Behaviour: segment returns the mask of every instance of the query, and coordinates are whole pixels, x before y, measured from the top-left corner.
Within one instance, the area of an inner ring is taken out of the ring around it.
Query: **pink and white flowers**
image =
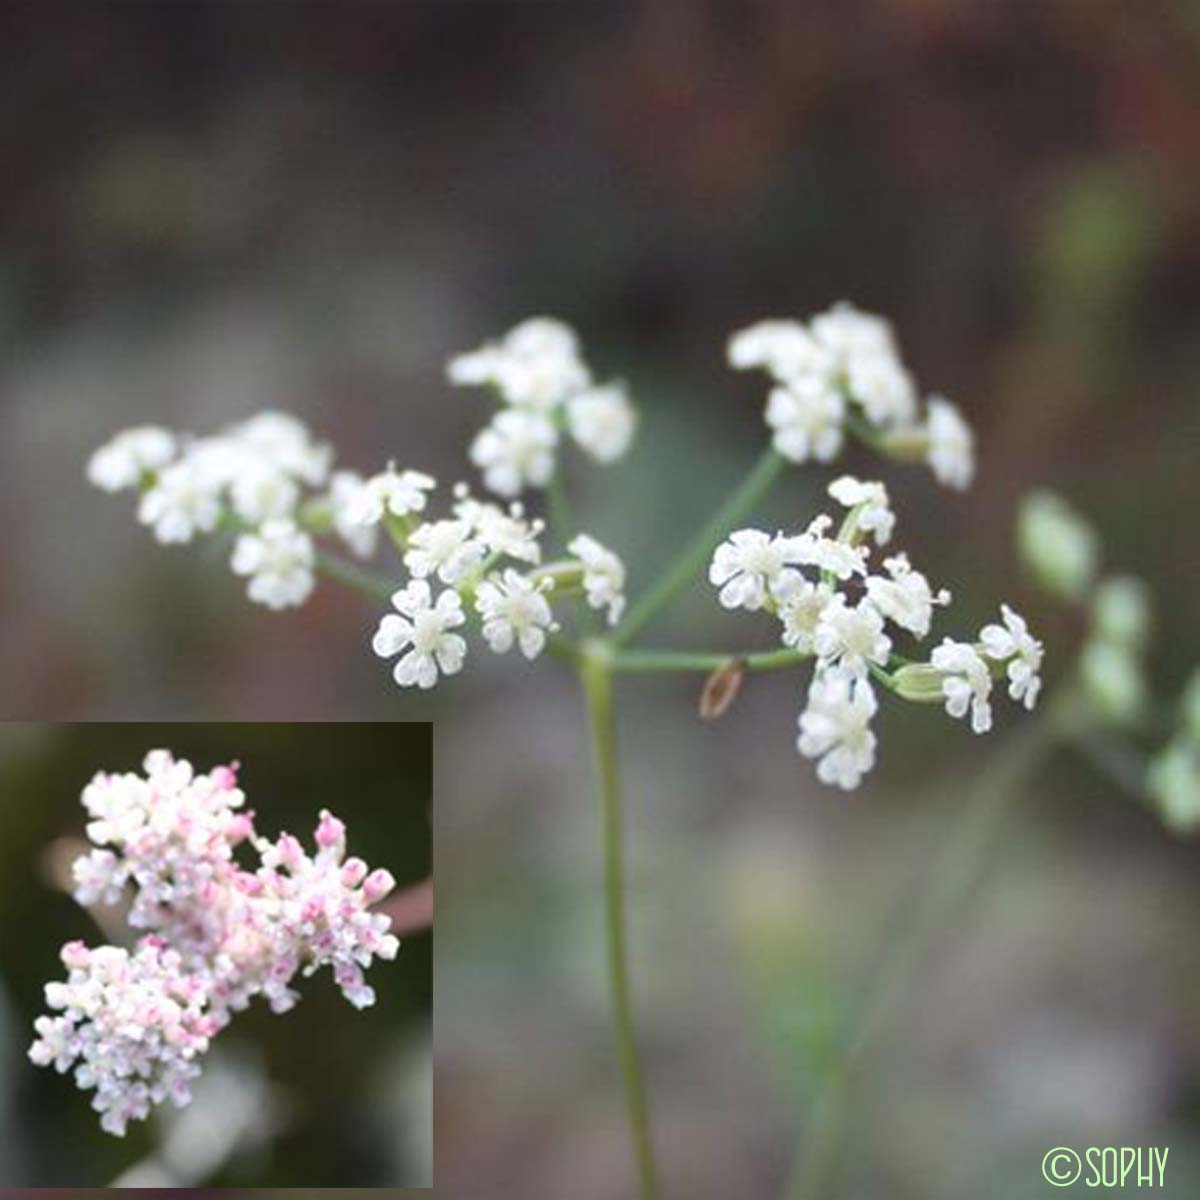
[[[81,797],[91,818],[86,831],[96,848],[75,862],[76,896],[82,904],[112,904],[129,896],[129,926],[146,931],[133,949],[69,942],[61,952],[68,979],[46,985],[46,1002],[54,1015],[39,1017],[29,1055],[33,1063],[73,1071],[79,1088],[96,1091],[92,1102],[106,1131],[123,1136],[128,1121],[144,1119],[162,1101],[184,1105],[210,1040],[259,994],[279,1013],[300,998],[290,983],[327,965],[349,1003],[361,1009],[376,999],[362,972],[377,958],[394,959],[399,946],[387,916],[370,910],[395,887],[391,874],[346,856],[346,826],[329,812],[321,812],[312,855],[286,832],[273,841],[257,834],[233,764],[198,775],[189,763],[161,750],[147,755],[143,774],[96,774]],[[258,858],[253,869],[239,865],[233,852],[244,843]]]

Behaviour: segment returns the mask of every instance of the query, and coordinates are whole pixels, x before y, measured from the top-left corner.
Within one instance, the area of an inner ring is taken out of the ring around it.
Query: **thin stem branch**
[[[813,1103],[811,1135],[786,1193],[793,1200],[822,1200],[829,1195],[828,1176],[838,1150],[847,1094],[855,1073],[872,1047],[949,913],[960,911],[979,872],[980,865],[1012,803],[1023,794],[1019,784],[1054,745],[1059,735],[1053,708],[1015,732],[981,772],[965,798],[931,868],[924,875],[920,894],[903,910],[908,914],[898,935],[889,936],[881,964],[863,989],[865,998],[857,1014],[849,1022],[850,1031],[837,1062],[827,1073]]]
[[[648,1107],[634,1030],[625,937],[624,886],[621,803],[617,774],[612,689],[612,671],[606,646],[587,649],[580,658],[580,676],[587,704],[598,793],[601,809],[604,856],[605,904],[610,990],[617,1050],[622,1077],[641,1200],[653,1200],[657,1195],[657,1174],[650,1133]]]
[[[316,557],[317,572],[327,577],[353,589],[374,600],[388,602],[396,589],[395,585],[386,580],[376,576],[323,550],[318,550]]]
[[[696,652],[668,650],[639,649],[614,652],[611,661],[612,669],[617,672],[695,672],[707,674],[735,662],[752,672],[786,668],[808,661],[812,655],[789,649],[749,654]]]
[[[659,577],[635,602],[613,636],[614,645],[624,645],[644,627],[677,592],[692,579],[728,531],[762,499],[783,468],[786,460],[773,447],[765,451],[747,477],[710,520],[670,562]]]

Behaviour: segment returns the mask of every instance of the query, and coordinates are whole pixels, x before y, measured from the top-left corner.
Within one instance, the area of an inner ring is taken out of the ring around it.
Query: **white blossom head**
[[[156,426],[142,426],[121,432],[91,455],[87,465],[87,477],[92,484],[108,492],[115,492],[136,487],[146,477],[160,470],[176,456],[177,438],[169,430]]]
[[[400,687],[431,688],[441,675],[450,675],[461,671],[467,648],[465,640],[452,631],[465,623],[460,594],[452,589],[443,590],[435,601],[428,580],[416,579],[393,595],[392,602],[397,612],[384,615],[371,642],[374,652],[383,659],[401,655],[393,668],[393,677]]]
[[[856,788],[875,763],[877,739],[869,724],[877,712],[877,702],[872,688],[866,680],[838,670],[821,670],[815,674],[810,687],[806,706],[800,715],[797,747],[805,757],[817,759],[817,776],[823,782],[848,790]]]
[[[613,626],[619,621],[625,605],[624,589],[626,569],[620,558],[612,551],[588,534],[578,534],[567,546],[568,551],[578,558],[583,568],[583,585],[588,604],[593,608],[606,612],[608,623]]]

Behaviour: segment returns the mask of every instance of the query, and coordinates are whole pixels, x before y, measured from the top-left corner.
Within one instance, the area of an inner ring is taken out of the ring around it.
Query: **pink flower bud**
[[[344,844],[345,836],[345,824],[335,817],[327,810],[322,810],[320,814],[320,821],[316,831],[315,838],[318,845],[323,848],[333,847],[339,844]]]
[[[348,888],[357,887],[367,875],[368,869],[367,865],[361,858],[351,857],[343,864],[341,872],[341,880],[344,886]]]
[[[216,767],[211,773],[212,780],[219,790],[231,790],[237,786],[237,771],[240,765],[237,761],[230,764]]]
[[[392,874],[383,867],[370,872],[363,885],[364,898],[368,904],[374,904],[389,894],[396,887],[396,882]]]
[[[253,819],[254,813],[238,813],[230,818],[226,826],[225,835],[230,844],[240,842],[253,835],[254,831]]]
[[[303,850],[297,839],[290,834],[284,833],[279,837],[276,846],[281,862],[288,867],[294,867],[299,865],[303,858]]]
[[[76,940],[64,944],[60,953],[61,960],[65,966],[71,969],[81,969],[86,967],[90,958],[90,952],[82,941]]]

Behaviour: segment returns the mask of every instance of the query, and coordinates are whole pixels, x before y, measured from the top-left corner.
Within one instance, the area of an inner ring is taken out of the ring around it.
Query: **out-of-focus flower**
[[[483,471],[485,487],[501,496],[514,497],[528,486],[544,487],[553,476],[556,465],[555,451],[558,441],[558,433],[553,423],[539,412],[516,409],[505,409],[497,413],[490,424],[477,435],[470,448],[470,460]]]
[[[136,487],[146,475],[158,471],[174,458],[177,450],[177,440],[169,430],[156,426],[142,426],[121,432],[91,455],[87,465],[87,477],[92,484],[109,493]]]
[[[231,560],[232,569],[237,574],[250,577],[246,592],[251,600],[276,610],[302,605],[314,587],[315,550],[311,538],[289,519],[268,520],[257,532],[239,535]]]
[[[637,415],[625,388],[617,383],[593,388],[572,397],[567,403],[567,428],[577,444],[597,462],[610,463],[624,456],[632,442],[637,423]]]

